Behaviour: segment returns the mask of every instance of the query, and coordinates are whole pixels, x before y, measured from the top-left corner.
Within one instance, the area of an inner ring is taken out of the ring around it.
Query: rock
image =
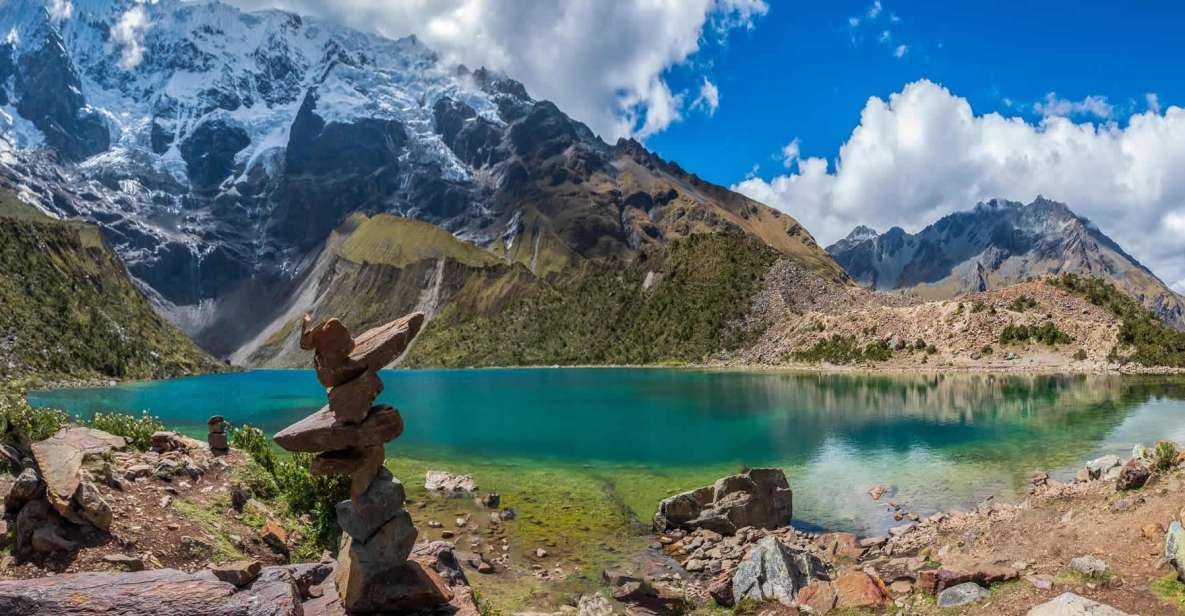
[[[547,558],[548,552],[543,548],[537,548],[534,552],[535,557],[539,559]]]
[[[262,571],[262,564],[257,560],[242,560],[229,563],[211,566],[210,570],[217,579],[231,584],[239,588],[245,587],[256,579]]]
[[[988,563],[978,562],[949,562],[938,569],[924,570],[918,572],[916,587],[923,592],[936,595],[946,588],[967,582],[974,582],[982,586],[989,586],[996,583],[1016,579],[1019,574],[1015,568]]]
[[[250,499],[247,489],[241,483],[235,482],[229,485],[228,489],[232,506],[234,510],[241,512]]]
[[[260,532],[261,539],[275,552],[286,556],[289,552],[287,542],[287,534],[283,527],[276,520],[269,518]]]
[[[499,512],[499,516],[501,520],[506,521],[510,521],[515,519],[517,514],[515,509],[511,508],[504,508]]]
[[[365,491],[382,467],[384,459],[384,450],[382,445],[373,445],[364,447],[347,449],[322,453],[314,459],[310,467],[310,472],[315,475],[349,475],[351,479],[351,498],[358,498]]]
[[[850,533],[827,533],[819,537],[816,542],[824,552],[838,558],[853,561],[858,560],[864,551],[855,535]]]
[[[833,584],[837,595],[836,608],[844,609],[872,608],[886,606],[892,603],[891,597],[881,581],[863,571],[856,569],[849,569],[840,575]]]
[[[1150,469],[1142,462],[1133,458],[1123,465],[1119,473],[1116,486],[1118,490],[1130,490],[1142,488],[1150,477],[1151,473]]]
[[[124,554],[108,554],[103,557],[103,561],[109,564],[122,568],[123,570],[135,572],[144,570],[145,564],[141,558]]]
[[[303,350],[314,350],[314,366],[318,380],[326,387],[335,387],[357,377],[365,371],[365,367],[349,359],[349,355],[355,346],[355,342],[346,327],[337,318],[330,318],[316,326],[312,325],[311,316],[306,315],[302,324],[302,330],[299,345]]]
[[[1092,479],[1101,479],[1105,473],[1111,469],[1120,466],[1121,462],[1119,457],[1115,455],[1106,455],[1087,462],[1085,467]]]
[[[425,489],[435,492],[442,492],[448,494],[462,494],[474,492],[479,488],[471,475],[458,475],[442,471],[430,470],[425,473]]]
[[[84,520],[100,530],[106,531],[110,529],[113,519],[113,512],[110,506],[101,496],[96,486],[88,481],[83,481],[79,485],[74,495],[71,510],[75,517]]]
[[[834,585],[829,582],[821,580],[813,580],[799,591],[797,598],[798,607],[807,609],[812,614],[826,614],[836,607],[838,598]]]
[[[354,340],[354,348],[349,357],[351,361],[356,362],[372,372],[385,368],[403,352],[421,329],[425,315],[418,312],[366,331]]]
[[[734,601],[732,586],[732,572],[727,571],[718,575],[709,582],[706,589],[710,597],[714,600],[716,604],[722,607],[733,607]]]
[[[148,616],[167,613],[171,616],[298,616],[300,601],[293,586],[290,590],[281,584],[257,584],[250,590],[236,592],[234,587],[224,582],[171,569],[157,569],[133,573],[115,572],[100,572],[69,574],[25,580],[0,582],[0,613],[9,616],[31,616],[49,614],[60,616],[90,616],[98,614],[119,614],[123,616]]]
[[[317,592],[313,589],[320,585],[333,574],[335,562],[331,560],[320,562],[264,567],[260,574],[261,578],[270,579],[272,569],[282,569],[289,575],[296,586],[300,597],[306,600],[311,598]]]
[[[346,424],[357,424],[365,418],[374,401],[383,390],[383,384],[374,372],[365,372],[357,377],[337,386],[330,388],[328,394],[330,410],[339,421]]]
[[[1052,589],[1054,582],[1053,576],[1041,574],[1026,575],[1024,579],[1034,586],[1036,588],[1040,590],[1048,590]]]
[[[889,586],[890,592],[894,595],[906,595],[912,592],[913,586],[913,582],[903,579],[892,582]]]
[[[1179,520],[1173,520],[1170,524],[1165,540],[1165,559],[1173,565],[1177,572],[1178,580],[1185,581],[1185,528]]]
[[[581,596],[577,603],[576,616],[613,616],[614,612],[612,605],[606,597],[599,593],[586,594]]]
[[[35,469],[30,467],[23,469],[11,486],[4,500],[5,509],[11,513],[15,513],[29,501],[41,498],[45,495],[45,485]]]
[[[872,497],[874,501],[879,501],[884,494],[889,491],[888,485],[880,484],[875,486],[868,491],[868,494]]]
[[[156,431],[151,436],[151,445],[152,449],[158,452],[165,452],[177,450],[185,448],[179,434],[175,432],[165,431]]]
[[[733,598],[735,604],[746,598],[758,602],[777,601],[785,605],[791,605],[800,590],[812,580],[825,578],[825,565],[810,553],[793,550],[772,536],[762,539],[753,546],[738,566],[733,576]]]
[[[1085,576],[1090,577],[1101,577],[1107,572],[1108,568],[1106,562],[1096,557],[1090,556],[1078,556],[1069,561],[1068,568]]]
[[[352,447],[363,447],[383,444],[398,437],[403,432],[403,420],[395,408],[384,405],[373,406],[364,420],[358,425],[337,424],[327,405],[315,413],[283,429],[273,437],[274,441],[287,451],[311,453],[342,450]]]
[[[226,434],[222,432],[212,432],[208,434],[207,442],[212,452],[225,452],[230,448]]]
[[[950,608],[964,606],[985,599],[990,596],[990,591],[972,582],[967,582],[947,588],[940,592],[937,598],[937,604],[939,608]]]
[[[682,613],[685,607],[682,593],[663,586],[659,586],[648,580],[628,574],[605,570],[602,574],[603,579],[609,587],[612,598],[618,601],[658,614],[671,614]]]
[[[498,509],[500,506],[500,494],[496,492],[490,492],[476,500],[479,506],[489,509]]]
[[[213,546],[208,542],[200,538],[189,536],[182,536],[180,542],[181,551],[187,558],[194,559],[206,559],[213,555]]]
[[[1114,608],[1080,596],[1073,593],[1067,592],[1046,603],[1037,606],[1027,611],[1027,616],[1134,616]]]
[[[413,611],[432,608],[453,601],[454,594],[438,573],[414,560],[410,560],[400,565],[392,566],[388,564],[377,570],[370,570],[364,573],[355,568],[360,564],[348,557],[339,562],[337,576],[337,591],[341,599],[342,606],[351,611],[360,612],[391,611]],[[346,535],[343,547],[348,548],[349,539]],[[348,553],[344,548],[341,553]]]
[[[125,472],[124,477],[129,480],[135,480],[139,478],[152,476],[155,469],[153,466],[146,464],[137,464],[129,467]]]
[[[46,495],[51,506],[61,514],[67,515],[69,504],[80,482],[80,472],[85,452],[69,441],[56,436],[33,444],[31,448],[42,477],[46,485]]]
[[[367,542],[379,529],[404,511],[405,491],[401,482],[395,478],[384,468],[379,471],[378,475],[370,484],[367,490],[358,498],[339,502],[336,507],[338,523],[345,532],[361,542]]]
[[[676,495],[661,501],[654,519],[654,526],[660,533],[675,528],[690,530],[702,528],[732,536],[738,529],[748,526],[767,529],[779,528],[788,524],[792,515],[792,491],[783,471],[775,468],[751,469],[743,474],[721,478],[713,485]]]
[[[450,587],[469,584],[467,580],[451,544],[444,541],[431,542],[414,545],[410,558],[419,561],[422,565],[430,567],[440,575]]]
[[[226,425],[224,418],[219,415],[214,415],[209,418],[207,423],[208,427],[208,434],[221,433],[225,433]]]
[[[60,527],[56,525],[48,524],[39,527],[34,530],[30,542],[33,550],[38,553],[45,554],[65,554],[73,552],[77,547],[75,543],[65,538]]]

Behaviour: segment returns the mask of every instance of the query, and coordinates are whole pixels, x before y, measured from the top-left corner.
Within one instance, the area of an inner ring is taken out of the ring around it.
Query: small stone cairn
[[[224,418],[219,415],[213,415],[208,420],[208,430],[207,441],[210,448],[211,452],[217,455],[223,455],[229,452],[229,446],[226,433],[226,424]]]
[[[418,333],[425,317],[422,313],[415,313],[370,330],[355,339],[339,320],[331,318],[314,327],[310,316],[305,316],[300,341],[301,349],[314,350],[317,379],[327,388],[329,403],[315,413],[275,434],[274,441],[289,452],[317,453],[310,470],[314,475],[350,475],[350,500],[339,502],[336,509],[339,524],[344,531],[339,552],[336,583],[343,607],[352,612],[397,610],[429,598],[417,595],[423,571],[407,561],[418,534],[405,507],[404,485],[384,468],[384,444],[400,436],[404,425],[399,411],[390,406],[373,404],[384,387],[376,373],[398,357]],[[440,602],[446,602],[452,597],[439,597]]]

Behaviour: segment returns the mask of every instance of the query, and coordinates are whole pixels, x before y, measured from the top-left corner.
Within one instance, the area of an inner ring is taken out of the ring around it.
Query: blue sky
[[[859,122],[861,110],[870,96],[885,97],[922,78],[938,82],[969,101],[977,114],[994,111],[1006,115],[1023,115],[1035,122],[1042,116],[1032,107],[1052,92],[1065,100],[1080,101],[1089,96],[1105,97],[1120,125],[1132,111],[1146,110],[1146,93],[1155,93],[1164,108],[1185,98],[1185,4],[1074,2],[1002,2],[993,7],[964,2],[883,2],[878,13],[870,2],[793,3],[773,1],[751,30],[733,30],[722,45],[710,35],[689,62],[668,69],[667,80],[673,90],[695,95],[705,75],[718,86],[720,106],[714,114],[687,112],[683,120],[646,139],[647,146],[707,179],[726,186],[741,181],[757,164],[762,178],[784,173],[780,151],[791,139],[799,138],[801,153],[833,159]],[[894,56],[899,45],[906,45],[903,57]],[[1100,120],[1083,113],[1078,119]]]

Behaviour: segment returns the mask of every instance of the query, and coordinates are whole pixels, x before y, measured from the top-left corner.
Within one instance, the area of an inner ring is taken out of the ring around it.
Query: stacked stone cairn
[[[217,455],[223,455],[229,452],[229,446],[226,433],[226,424],[223,417],[215,414],[208,419],[208,430],[207,441],[210,448],[211,452]]]
[[[399,411],[390,406],[373,404],[384,388],[376,372],[396,360],[420,330],[425,315],[415,313],[370,330],[355,339],[339,320],[331,318],[313,327],[311,317],[305,316],[300,343],[302,349],[314,351],[316,376],[328,392],[328,404],[315,413],[275,434],[274,441],[289,452],[317,453],[310,470],[315,475],[349,475],[351,499],[337,503],[337,520],[343,531],[335,580],[343,608],[352,612],[400,611],[428,607],[452,599],[431,590],[443,587],[423,578],[432,574],[408,559],[418,534],[405,507],[405,487],[384,468],[384,444],[400,436],[404,425]]]

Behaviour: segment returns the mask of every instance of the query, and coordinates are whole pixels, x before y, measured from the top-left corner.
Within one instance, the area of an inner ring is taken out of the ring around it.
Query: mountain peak
[[[878,237],[878,233],[871,227],[864,225],[857,225],[844,239],[845,241],[852,242],[860,242],[875,239]]]

